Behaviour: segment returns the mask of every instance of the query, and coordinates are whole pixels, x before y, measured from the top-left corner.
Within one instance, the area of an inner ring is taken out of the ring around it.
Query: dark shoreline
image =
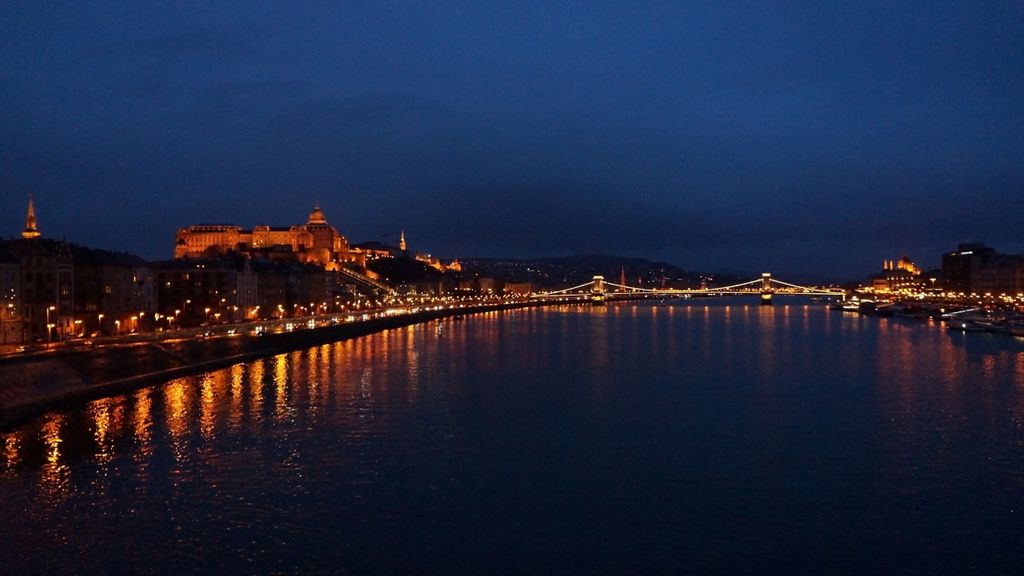
[[[524,308],[539,305],[530,301],[506,304],[425,311],[297,331],[204,340],[196,339],[173,342],[156,342],[107,347],[51,355],[4,359],[0,366],[0,431],[9,431],[47,413],[76,407],[93,400],[125,393],[178,378],[225,368],[235,364],[371,334],[384,330],[403,327],[432,320],[464,315]]]

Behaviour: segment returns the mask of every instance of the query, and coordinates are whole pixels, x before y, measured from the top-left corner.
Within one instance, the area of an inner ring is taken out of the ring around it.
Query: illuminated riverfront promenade
[[[172,378],[205,372],[234,364],[288,351],[427,321],[492,311],[508,310],[537,304],[492,298],[438,304],[367,310],[360,314],[315,316],[246,324],[244,329],[236,326],[221,326],[215,330],[207,328],[170,334],[140,335],[96,345],[56,348],[31,355],[20,355],[0,364],[0,380],[5,384],[0,390],[0,428],[17,425],[47,411],[78,405],[83,401],[167,381]]]

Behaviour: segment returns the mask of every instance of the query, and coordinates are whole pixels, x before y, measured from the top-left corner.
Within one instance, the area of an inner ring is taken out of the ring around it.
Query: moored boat
[[[881,317],[893,317],[903,312],[904,308],[901,304],[894,303],[878,305],[875,309],[875,314]]]
[[[951,330],[967,332],[989,332],[993,331],[992,325],[990,322],[968,319],[970,318],[958,318],[947,323],[947,328]]]

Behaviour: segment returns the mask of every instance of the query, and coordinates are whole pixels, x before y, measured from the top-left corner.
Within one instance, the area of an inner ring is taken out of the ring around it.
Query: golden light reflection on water
[[[233,432],[237,432],[240,428],[242,420],[243,398],[243,379],[245,375],[245,367],[241,364],[235,364],[230,369],[230,408],[228,418],[228,427]]]
[[[332,390],[332,384],[335,380],[333,368],[342,361],[343,357],[341,343],[323,345],[323,356],[324,360],[319,367],[319,375],[318,379],[320,383],[315,403],[319,406],[325,406],[328,404],[329,396]]]
[[[288,383],[288,355],[282,354],[273,358],[274,366],[274,405],[275,409],[274,414],[275,419],[279,422],[283,421],[287,414],[287,410],[286,395]]]
[[[134,401],[134,409],[132,417],[133,432],[136,443],[141,449],[142,455],[147,456],[151,453],[152,425],[152,418],[151,413],[152,405],[151,390],[145,389],[137,392],[133,395]]]
[[[40,429],[40,437],[43,444],[45,461],[41,469],[39,479],[39,491],[53,500],[62,500],[68,495],[70,476],[70,467],[61,460],[62,431],[63,425],[66,417],[62,414],[56,413],[45,416]]]
[[[250,380],[249,391],[251,399],[250,404],[250,413],[256,415],[261,413],[263,404],[263,389],[266,372],[267,363],[272,360],[265,359],[261,359],[250,364]]]
[[[115,456],[115,449],[114,438],[123,431],[124,423],[125,402],[124,397],[99,399],[90,404],[88,411],[92,414],[94,435],[96,446],[96,460],[102,463],[109,462]]]
[[[187,434],[189,425],[187,398],[188,388],[190,384],[188,377],[169,382],[163,390],[164,404],[164,413],[166,420],[167,428],[170,438],[170,447],[176,461],[180,463],[184,461],[186,457]]]
[[[407,329],[404,332],[405,341],[402,351],[406,359],[406,364],[410,383],[415,386],[418,381],[420,367],[419,364],[419,355],[416,331]]]
[[[306,372],[306,382],[307,380],[306,392],[309,398],[318,398],[322,380],[321,373],[321,369],[327,362],[327,351],[328,347],[325,345],[310,349],[307,357]],[[315,414],[319,409],[318,403],[314,402],[310,402],[305,404],[309,410]]]
[[[995,374],[996,368],[996,358],[991,355],[987,355],[982,358],[981,366],[982,368],[982,373],[985,377],[990,378]]]
[[[16,468],[20,461],[19,453],[21,446],[21,432],[11,432],[3,435],[4,443],[5,470],[10,470]]]
[[[781,355],[777,348],[777,342],[775,333],[777,316],[774,306],[758,306],[757,321],[759,336],[757,340],[758,346],[758,359],[761,371],[765,374],[761,381],[768,382],[772,381],[776,371],[777,365],[780,359],[776,357]],[[784,322],[788,325],[788,305],[786,309]]]
[[[595,375],[617,367],[624,358],[639,358],[647,346],[656,348],[656,358],[671,358],[682,348],[729,365],[741,356],[740,349],[753,347],[766,381],[801,352],[784,333],[786,329],[805,334],[833,334],[837,342],[851,350],[848,368],[857,369],[856,362],[877,364],[878,396],[903,410],[896,432],[911,434],[925,398],[952,413],[962,412],[965,400],[989,395],[985,410],[1013,410],[1024,420],[1024,352],[970,348],[971,336],[949,335],[940,323],[912,324],[823,311],[806,306],[686,305],[611,305],[604,308],[524,311],[515,316],[497,315],[404,328],[239,365],[197,377],[174,380],[164,386],[91,403],[78,419],[49,415],[32,428],[3,435],[4,471],[27,466],[26,453],[39,468],[39,490],[58,497],[66,491],[70,473],[68,451],[92,450],[95,463],[108,464],[121,451],[129,450],[143,472],[149,466],[155,447],[169,442],[176,462],[181,463],[196,446],[215,442],[224,436],[256,429],[269,417],[278,423],[301,417],[312,423],[355,406],[363,416],[385,402],[412,404],[427,391],[420,381],[440,365],[446,372],[446,385],[482,388],[485,395],[501,385],[500,373],[486,371],[507,362],[507,354],[541,365],[562,362],[580,349],[561,337],[562,331],[577,329],[579,317],[592,320],[586,362]],[[998,379],[1008,374],[1018,392],[1013,403],[1000,405],[992,398]],[[936,365],[940,378],[926,387],[919,377],[923,362]],[[469,361],[494,378],[464,382]],[[590,399],[598,405],[613,397],[608,389],[592,389]],[[651,338],[630,330],[634,322],[649,319]],[[86,421],[86,442],[65,440],[85,428],[74,423]],[[551,344],[544,347],[531,344],[542,337]],[[679,355],[680,363],[698,362]],[[878,336],[873,341],[866,325]]]
[[[591,373],[595,372],[599,373],[608,369],[610,349],[609,322],[605,321],[593,322],[589,336],[593,353],[591,357],[590,368]],[[608,316],[608,307],[596,307],[598,316]],[[652,321],[652,326],[656,323]]]
[[[205,440],[209,440],[213,438],[215,427],[216,403],[215,388],[215,380],[222,380],[226,372],[220,371],[215,373],[207,373],[199,377],[200,395],[200,430],[201,434]]]

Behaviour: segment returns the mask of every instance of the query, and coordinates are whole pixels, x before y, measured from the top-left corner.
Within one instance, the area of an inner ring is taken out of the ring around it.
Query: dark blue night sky
[[[926,266],[959,242],[980,240],[1006,252],[1024,251],[1024,10],[1022,2],[523,2],[247,2],[212,8],[209,2],[146,3],[6,3],[0,18],[0,235],[20,233],[27,193],[34,192],[42,232],[97,247],[126,249],[154,259],[170,257],[176,228],[202,222],[301,224],[316,201],[350,242],[365,241],[405,229],[413,248],[446,256],[534,256],[599,252],[660,258],[687,268],[810,273],[858,277],[905,253]]]

